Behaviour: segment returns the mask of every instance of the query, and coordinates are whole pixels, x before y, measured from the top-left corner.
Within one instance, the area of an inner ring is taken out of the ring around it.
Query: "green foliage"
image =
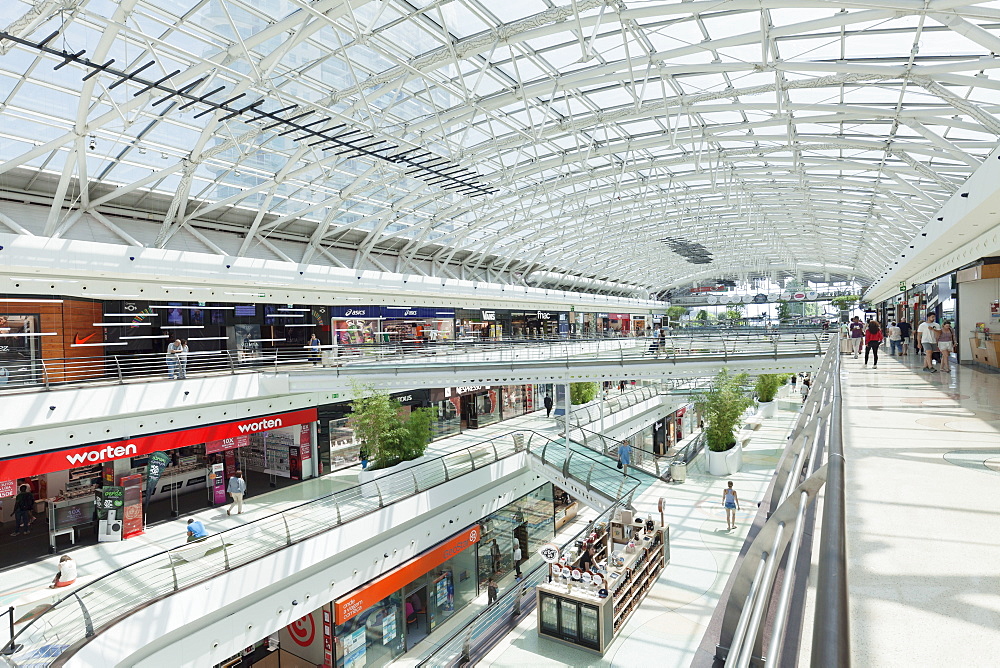
[[[792,315],[791,310],[789,303],[785,300],[780,300],[779,298],[778,302],[777,316],[779,321],[784,322],[790,320]]]
[[[351,403],[352,410],[351,424],[357,436],[363,443],[363,449],[369,461],[368,470],[385,468],[422,456],[431,437],[431,410],[422,408],[414,410],[405,422],[400,416],[402,409],[401,403],[390,398],[388,394],[376,390],[370,386],[354,384],[353,391],[355,398]]]
[[[703,322],[707,322],[709,318],[709,314],[706,309],[702,309],[696,314],[695,319]]]
[[[788,374],[762,374],[757,377],[754,389],[759,402],[770,402],[774,400],[779,389],[786,383],[789,376]]]
[[[725,313],[724,317],[728,320],[737,321],[742,320],[743,316],[742,312],[733,308],[729,308]]]
[[[584,404],[593,400],[597,395],[599,388],[598,383],[594,382],[580,382],[576,383],[570,383],[570,399],[572,405]]]
[[[744,412],[755,403],[745,388],[749,374],[743,373],[731,376],[727,369],[723,369],[714,378],[711,388],[696,399],[696,407],[706,422],[706,441],[710,450],[720,452],[730,450],[735,444],[734,429]]]
[[[843,295],[841,296],[837,296],[831,299],[832,304],[841,310],[848,310],[859,301],[860,297],[857,295]]]
[[[687,315],[689,309],[682,306],[672,306],[667,308],[665,314],[670,322],[674,323],[679,321],[683,316]]]

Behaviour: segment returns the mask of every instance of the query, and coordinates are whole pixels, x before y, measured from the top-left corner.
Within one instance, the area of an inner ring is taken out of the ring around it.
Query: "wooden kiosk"
[[[550,581],[537,585],[537,627],[539,635],[586,649],[603,655],[617,634],[640,603],[669,561],[669,526],[656,521],[634,518],[629,510],[621,510],[610,523],[595,525],[580,550],[572,550],[550,565]],[[589,546],[594,546],[594,566],[586,569],[580,567]]]

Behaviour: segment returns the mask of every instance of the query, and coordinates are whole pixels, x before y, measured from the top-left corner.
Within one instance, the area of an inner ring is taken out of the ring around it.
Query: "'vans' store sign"
[[[159,451],[166,451],[192,445],[228,439],[278,428],[310,423],[317,420],[317,409],[314,408],[264,417],[256,417],[187,430],[175,431],[108,443],[72,448],[12,459],[0,460],[0,480],[11,480],[69,469],[85,465],[90,465],[127,457],[139,456]]]

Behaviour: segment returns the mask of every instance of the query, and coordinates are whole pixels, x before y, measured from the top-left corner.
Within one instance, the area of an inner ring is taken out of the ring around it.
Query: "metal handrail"
[[[371,481],[308,501],[299,505],[215,534],[204,540],[165,550],[109,572],[55,601],[53,605],[22,627],[14,636],[23,647],[14,656],[23,656],[50,642],[52,634],[59,635],[61,644],[76,648],[98,630],[150,602],[217,576],[225,572],[364,516],[374,510],[397,502],[530,448],[530,440],[536,436],[546,444],[555,442],[547,435],[524,429],[509,432]],[[135,581],[143,581],[154,590],[151,594],[131,603],[122,599],[121,592]],[[306,515],[315,509],[318,519]],[[530,434],[526,444],[522,438],[525,433]],[[413,486],[399,482],[414,481]],[[500,449],[496,445],[508,440]],[[416,484],[419,475],[423,484]],[[222,553],[217,560],[214,553]]]
[[[834,341],[823,361],[775,473],[768,518],[746,550],[731,579],[732,586],[728,599],[719,605],[724,611],[716,656],[728,666],[743,668],[763,659],[764,666],[778,666],[786,643],[786,632],[793,594],[806,585],[796,573],[799,559],[808,557],[805,526],[812,509],[811,503],[826,483],[813,639],[812,667],[816,668],[832,666],[850,667],[850,646],[846,576],[846,539],[844,487],[844,463],[841,424],[840,356],[838,342]],[[787,547],[788,552],[780,591],[774,591],[774,580]],[[769,607],[774,612],[765,651],[764,623]],[[824,451],[828,453],[826,463],[822,461]]]
[[[650,354],[677,362],[684,354],[728,360],[739,354],[761,353],[777,356],[779,352],[802,354],[804,345],[819,354],[822,350],[819,334],[807,343],[798,333],[740,332],[682,330],[665,337],[665,348],[654,347],[652,337],[501,341],[489,343],[445,341],[411,347],[390,343],[321,346],[324,365],[352,368],[368,368],[382,365],[455,363],[460,362],[520,362],[544,360],[569,363],[590,357],[615,359],[623,364],[631,358],[640,359]],[[132,355],[113,354],[104,356],[38,359],[13,369],[1,391],[32,391],[97,383],[130,383],[161,379],[169,375],[165,353],[137,353]],[[189,353],[178,366],[183,366],[185,375],[225,374],[266,371],[274,372],[293,367],[302,372],[330,370],[313,366],[314,350],[305,347],[280,349],[197,351]]]

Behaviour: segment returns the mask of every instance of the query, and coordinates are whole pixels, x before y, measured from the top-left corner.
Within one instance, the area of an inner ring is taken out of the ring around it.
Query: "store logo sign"
[[[81,345],[87,342],[94,337],[97,333],[92,333],[87,336],[81,338],[79,334],[74,334],[73,345]]]
[[[538,320],[549,320],[550,318],[550,314],[551,313],[547,312],[538,311],[536,315]]]
[[[366,309],[347,309],[345,312],[345,317],[350,317],[354,316],[358,317],[362,317],[366,315]]]
[[[136,444],[128,444],[124,446],[106,446],[102,448],[75,454],[69,454],[65,457],[71,465],[76,466],[86,462],[95,462],[128,456],[134,456],[137,452]]]
[[[263,431],[282,427],[282,421],[279,419],[264,419],[259,421],[245,424],[238,425],[239,431],[243,433]]]
[[[477,391],[485,388],[485,386],[460,386],[456,388],[457,394],[464,394]]]
[[[417,315],[417,310],[415,309],[406,309],[403,313],[404,318],[405,317],[416,317]]]
[[[490,311],[484,310],[481,313],[483,321],[496,321],[496,315],[495,311],[489,310]]]

